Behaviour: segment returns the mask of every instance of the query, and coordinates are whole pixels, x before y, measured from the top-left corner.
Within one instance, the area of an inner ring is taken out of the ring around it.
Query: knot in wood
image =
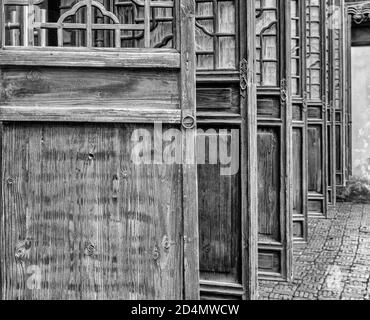
[[[152,253],[153,258],[156,262],[160,257],[160,251],[157,245],[155,245],[155,246]]]
[[[85,243],[85,249],[84,247],[85,255],[92,257],[91,256],[95,255],[96,249],[94,244],[93,244],[89,241]]]
[[[20,241],[16,244],[15,253],[15,259],[17,263],[19,263],[26,260],[29,256],[29,254],[31,246],[31,241],[27,239],[26,240],[22,240]]]
[[[167,235],[163,237],[162,242],[162,247],[166,250],[170,249],[171,245],[171,243]]]
[[[32,70],[26,75],[26,79],[30,81],[39,81],[41,78],[41,72],[37,70]]]

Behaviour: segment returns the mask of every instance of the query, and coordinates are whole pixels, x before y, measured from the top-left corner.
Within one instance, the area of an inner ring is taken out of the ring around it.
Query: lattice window
[[[278,86],[279,77],[278,73],[279,67],[278,59],[279,53],[279,49],[278,22],[279,12],[277,0],[256,0],[256,48],[257,52],[256,59],[257,63],[256,70],[256,75],[257,85],[264,86]]]
[[[196,44],[197,64],[198,70],[225,70],[236,69],[238,64],[237,39],[238,1],[234,0],[196,0]]]
[[[301,67],[302,59],[302,27],[301,10],[302,0],[291,0],[291,35],[292,33],[291,42],[291,52],[292,84],[292,94],[297,96],[301,94],[301,85],[302,65]]]
[[[307,0],[307,5],[306,9],[307,19],[306,17],[307,25],[307,32],[306,36],[307,40],[307,95],[308,99],[313,100],[321,100],[322,96],[322,44],[322,34],[321,15],[322,5],[321,0]]]
[[[342,82],[341,63],[343,58],[342,53],[342,46],[341,48],[342,40],[342,31],[343,25],[342,21],[341,12],[342,8],[338,4],[337,6],[338,1],[334,1],[334,5],[329,7],[329,26],[332,31],[333,37],[333,47],[334,77],[334,104],[336,109],[342,109],[342,105],[341,101],[342,97]]]
[[[175,42],[174,0],[80,0],[48,0],[4,0],[5,25],[5,46],[35,46],[82,47],[115,47],[150,48],[173,47]]]

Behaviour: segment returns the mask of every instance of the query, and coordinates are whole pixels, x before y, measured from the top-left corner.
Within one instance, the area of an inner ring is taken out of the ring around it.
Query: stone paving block
[[[309,228],[309,238],[307,244],[294,245],[294,252],[293,256],[294,264],[294,277],[292,283],[287,283],[264,281],[259,282],[260,289],[259,298],[263,300],[269,299],[276,300],[292,299],[297,300],[360,300],[370,300],[370,233],[363,232],[365,223],[369,224],[370,219],[362,216],[370,211],[370,205],[359,205],[347,203],[340,203],[336,209],[331,208],[329,219],[310,218],[308,222]]]

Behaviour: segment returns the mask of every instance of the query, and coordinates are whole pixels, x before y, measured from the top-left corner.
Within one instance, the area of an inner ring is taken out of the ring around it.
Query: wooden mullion
[[[196,77],[195,32],[195,1],[191,0],[180,0],[180,14],[181,42],[181,106],[183,120],[186,117],[194,120],[194,127],[188,128],[182,126],[183,145],[183,220],[184,242],[183,248],[184,272],[184,299],[199,299],[199,260],[198,199],[197,166],[195,156],[196,128]]]
[[[0,226],[3,226],[5,214],[4,216],[4,205],[3,178],[3,123],[4,122],[0,121]],[[6,266],[5,265],[2,260],[0,264],[0,300],[4,299],[4,287],[4,276],[5,270],[2,268]],[[5,248],[1,246],[0,247],[0,252],[5,252]],[[0,232],[0,238],[5,238],[5,235],[1,234],[1,230]],[[2,71],[0,70],[1,79],[2,77]]]
[[[214,24],[214,28],[213,33],[214,31],[213,40],[213,44],[214,60],[213,58],[214,66],[214,70],[217,70],[219,65],[218,38],[216,34],[217,34],[218,28],[218,22],[219,24],[218,17],[218,5],[217,0],[213,0],[213,14],[214,18],[213,20]]]
[[[35,13],[35,9],[33,3],[34,2],[33,0],[29,0],[28,3],[28,10],[26,10],[26,12],[28,11],[28,18],[24,22],[28,24],[24,27],[29,30],[28,31],[27,43],[25,42],[24,46],[34,46],[34,27]]]
[[[244,299],[256,300],[258,296],[258,218],[257,201],[258,197],[257,190],[257,96],[255,77],[255,36],[250,36],[255,34],[255,1],[240,1],[240,9],[239,18],[240,22],[239,42],[240,48],[239,52],[240,60],[246,59],[247,69],[247,92],[241,95],[241,114],[242,118],[241,133],[241,191],[242,195],[241,199],[242,221],[242,277],[244,289]]]
[[[93,37],[92,30],[93,19],[92,4],[92,0],[88,0],[86,7],[86,21],[87,25],[86,34],[86,44],[87,48],[92,48],[93,46],[93,42],[92,35]]]
[[[145,48],[149,48],[150,46],[150,18],[151,14],[150,9],[150,0],[144,0],[144,46]]]
[[[4,47],[5,43],[5,15],[4,0],[0,0],[0,21],[1,25],[0,38],[0,46],[1,48]]]

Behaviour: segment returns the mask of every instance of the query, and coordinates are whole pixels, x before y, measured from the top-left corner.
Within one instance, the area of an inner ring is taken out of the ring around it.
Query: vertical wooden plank
[[[46,35],[47,35],[46,29],[41,29],[40,31],[39,38],[40,36],[40,41],[39,45],[42,47],[46,47],[47,43]],[[41,22],[45,23],[47,18],[47,11],[43,9],[40,10]]]
[[[181,33],[181,103],[183,123],[182,131],[183,135],[183,212],[184,236],[184,299],[199,299],[199,243],[198,220],[198,210],[197,169],[195,157],[196,127],[196,78],[195,69],[196,65],[195,50],[195,4],[194,0],[180,0],[179,12]]]
[[[5,22],[5,15],[4,0],[0,0],[0,24],[1,28],[0,33],[0,48],[2,48],[5,44],[5,26],[4,28]]]
[[[74,124],[6,124],[3,146],[2,175],[7,178],[2,183],[4,188],[2,204],[6,210],[6,217],[1,216],[0,243],[2,257],[1,266],[2,276],[1,284],[7,299],[181,299],[183,295],[182,288],[182,217],[181,170],[180,165],[152,164],[142,164],[132,163],[131,154],[133,146],[132,133],[136,129],[152,130],[151,126],[95,124],[84,125]],[[40,270],[41,288],[35,290],[29,287],[29,278],[32,268]],[[26,252],[17,252],[15,248],[23,249],[25,242],[30,242]]]
[[[34,25],[35,15],[35,11],[33,3],[34,2],[33,0],[29,0],[28,8],[26,9],[25,7],[25,11],[27,15],[27,19],[24,20],[25,26],[24,26],[28,33],[27,38],[24,43],[25,46],[34,46]]]
[[[286,209],[285,226],[286,230],[285,234],[286,266],[286,275],[287,281],[292,281],[293,277],[293,240],[292,223],[293,201],[292,197],[293,189],[292,179],[293,173],[292,158],[293,160],[292,135],[292,104],[291,83],[292,85],[291,76],[292,75],[291,68],[291,45],[290,41],[291,35],[291,22],[290,18],[291,6],[291,1],[285,1],[284,12],[284,17],[285,33],[284,37],[285,45],[285,63],[283,69],[285,74],[286,82],[285,94],[283,91],[282,94],[282,98],[285,103],[282,107],[286,109],[285,120],[286,124],[285,131],[286,155],[285,153],[286,161],[285,183],[286,189]]]
[[[93,36],[92,31],[93,15],[92,0],[88,0],[86,8],[86,44],[87,48],[92,48],[93,46]]]
[[[63,47],[64,42],[63,39],[63,30],[62,26],[59,26],[57,30],[58,40],[58,47]]]
[[[327,88],[326,88],[328,100],[327,113],[327,162],[328,204],[335,206],[336,196],[336,160],[335,127],[335,113],[336,99],[335,95],[336,91],[336,80],[335,76],[336,68],[337,67],[335,58],[336,42],[336,31],[333,29],[335,21],[333,16],[328,16],[334,14],[327,7],[328,17],[327,28],[328,29],[327,42],[328,47],[326,49],[328,56],[326,60],[327,64],[326,73],[328,74],[327,79]],[[331,8],[335,8],[335,0],[331,0],[329,3]]]
[[[115,46],[116,48],[120,48],[121,46],[121,31],[118,27],[114,32],[115,32]]]
[[[150,4],[150,0],[144,0],[144,46],[145,48],[149,48],[150,46],[150,30],[151,20],[150,22],[151,15]]]
[[[345,31],[345,40],[343,44],[345,52],[345,59],[343,59],[343,62],[345,70],[345,84],[344,82],[345,89],[345,93],[344,101],[346,109],[347,119],[347,139],[348,157],[347,170],[348,174],[347,179],[352,175],[353,162],[352,155],[352,89],[351,74],[352,70],[351,59],[352,28],[352,17],[348,13],[348,6],[345,6],[344,15],[344,19]]]
[[[319,152],[313,156],[308,145],[307,152],[309,156],[308,169],[308,208],[309,214],[326,217],[328,194],[327,189],[328,185],[327,180],[327,107],[328,103],[326,73],[327,66],[326,55],[327,40],[326,9],[327,5],[326,0],[306,0],[307,19],[306,23],[307,29],[306,66],[307,78],[306,89],[307,93],[308,127],[308,143],[310,143],[309,139],[320,139],[315,146],[315,152]]]
[[[3,122],[0,122],[0,176],[0,225],[3,223],[4,219],[4,204],[3,183],[3,174],[2,170],[3,164]],[[1,259],[0,264],[0,300],[4,299],[3,285],[2,284],[4,280],[4,268],[3,259]],[[4,235],[2,231],[0,229],[0,252],[4,252],[5,251],[3,246],[4,240]],[[0,5],[2,6],[2,0]],[[1,71],[0,69],[0,73],[1,75]]]
[[[241,113],[242,117],[241,136],[241,164],[242,220],[242,264],[243,262],[242,276],[244,288],[245,299],[254,300],[258,298],[258,236],[257,187],[257,95],[255,76],[255,38],[251,36],[255,34],[255,1],[240,1],[240,50],[241,64],[245,63],[246,70],[241,70],[241,80],[247,83],[241,83]],[[245,92],[243,92],[243,84],[247,86]]]

